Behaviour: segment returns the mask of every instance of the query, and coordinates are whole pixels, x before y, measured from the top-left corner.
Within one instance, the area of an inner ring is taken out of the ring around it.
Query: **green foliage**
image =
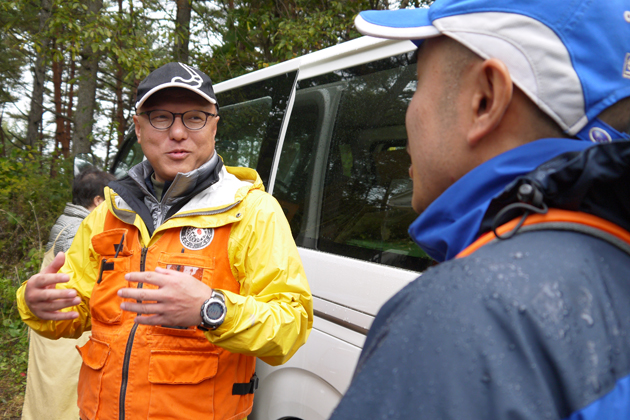
[[[12,149],[10,155],[5,158],[0,157],[0,265],[0,273],[8,266],[18,266],[27,270],[38,270],[39,266],[28,261],[34,250],[40,253],[47,240],[49,230],[71,196],[72,167],[70,162],[61,161],[56,170],[57,174],[56,178],[50,178],[48,171],[52,162],[47,158],[42,158],[28,150]]]
[[[217,0],[211,3],[201,2],[192,2],[201,22],[200,29],[195,34],[199,37],[205,33],[212,33],[220,43],[210,46],[212,52],[208,53],[191,48],[191,53],[199,67],[208,73],[216,83],[231,78],[343,42],[361,36],[354,27],[354,18],[362,10],[390,8],[387,0]],[[418,7],[432,3],[432,0],[404,0],[398,3],[402,8],[411,5]]]
[[[0,403],[5,413],[19,414],[21,410],[21,397],[24,393],[26,382],[26,375],[28,364],[28,328],[21,320],[18,314],[16,304],[16,293],[18,285],[15,279],[21,274],[16,270],[17,277],[8,275],[1,268],[0,273],[0,376]]]
[[[360,36],[354,28],[353,21],[354,17],[359,11],[371,8],[369,0],[235,0],[218,0],[213,7],[202,6],[200,1],[195,8],[202,23],[200,32],[211,32],[220,39],[220,44],[211,46],[211,54],[203,53],[191,48],[191,52],[200,67],[210,75],[212,79],[218,82],[254,70],[262,68]]]
[[[8,373],[12,379],[12,382],[18,386],[23,385],[25,378],[23,374],[26,372],[28,364],[28,328],[17,315],[15,304],[10,307],[9,302],[15,302],[15,295],[17,288],[10,278],[0,277],[0,291],[2,295],[0,299],[2,303],[2,331],[0,334],[0,375],[6,376]]]
[[[69,54],[73,60],[77,60],[81,54],[84,45],[88,46],[92,51],[102,53],[103,57],[123,66],[125,75],[125,82],[132,83],[145,77],[153,67],[155,55],[154,46],[149,40],[151,33],[150,23],[146,20],[145,10],[120,12],[111,8],[104,8],[96,15],[88,11],[84,0],[54,0],[52,17],[48,23],[48,31],[45,35],[54,39],[58,47],[53,53],[56,60],[61,61],[65,59],[65,54]]]
[[[22,77],[22,68],[26,63],[26,57],[23,52],[24,48],[24,43],[21,34],[34,23],[33,17],[36,16],[36,11],[31,2],[22,2],[19,5],[5,0],[0,0],[0,78],[3,82],[0,86],[0,103],[9,102],[14,102],[17,98],[12,93],[19,83]],[[16,13],[12,7],[19,7],[23,13]]]

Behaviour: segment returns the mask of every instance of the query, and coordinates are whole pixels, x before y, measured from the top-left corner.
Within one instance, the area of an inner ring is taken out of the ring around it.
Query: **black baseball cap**
[[[218,107],[218,103],[212,86],[212,82],[209,76],[199,70],[179,62],[171,62],[160,67],[149,74],[139,85],[137,91],[137,96],[136,109],[140,108],[145,101],[153,94],[158,91],[167,88],[177,87],[187,89],[196,93]]]

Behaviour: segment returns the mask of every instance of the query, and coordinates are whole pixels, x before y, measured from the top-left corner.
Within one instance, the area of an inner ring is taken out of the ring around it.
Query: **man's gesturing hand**
[[[143,303],[125,302],[121,304],[121,309],[143,315],[136,317],[135,322],[140,324],[178,326],[186,327],[201,324],[200,310],[203,302],[211,296],[212,290],[208,285],[187,274],[158,267],[153,271],[128,273],[124,278],[129,281],[152,284],[158,286],[158,289],[139,288],[140,289],[122,288],[117,292],[120,297],[133,299]]]
[[[70,277],[66,274],[59,274],[58,272],[65,262],[65,253],[59,252],[55,257],[51,264],[43,269],[40,273],[33,276],[29,279],[26,285],[24,295],[25,301],[31,311],[39,318],[43,320],[60,320],[73,319],[78,317],[77,311],[63,312],[59,312],[60,309],[75,306],[79,304],[81,300],[77,295],[77,291],[73,289],[56,289],[55,284],[68,282]]]

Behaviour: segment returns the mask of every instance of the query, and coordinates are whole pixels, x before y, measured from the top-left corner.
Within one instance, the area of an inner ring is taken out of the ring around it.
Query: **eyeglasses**
[[[139,113],[138,115],[147,115],[151,126],[159,130],[165,130],[169,128],[173,125],[176,116],[180,116],[182,122],[185,127],[191,130],[201,130],[206,124],[209,116],[215,117],[219,115],[199,110],[192,110],[181,113],[175,113],[165,110],[152,110]]]

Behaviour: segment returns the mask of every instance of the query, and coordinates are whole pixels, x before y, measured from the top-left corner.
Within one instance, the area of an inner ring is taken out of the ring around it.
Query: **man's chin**
[[[426,208],[427,207],[423,205],[412,198],[412,207],[414,211],[418,214],[421,214]]]
[[[156,180],[163,183],[166,182],[172,182],[177,174],[176,172],[174,175],[170,173],[164,174],[159,174],[159,176],[156,172]]]
[[[417,188],[413,188],[412,193],[411,201],[411,205],[413,209],[417,214],[421,214],[426,208],[428,205],[426,202],[426,197],[425,197],[421,194],[419,192]]]

